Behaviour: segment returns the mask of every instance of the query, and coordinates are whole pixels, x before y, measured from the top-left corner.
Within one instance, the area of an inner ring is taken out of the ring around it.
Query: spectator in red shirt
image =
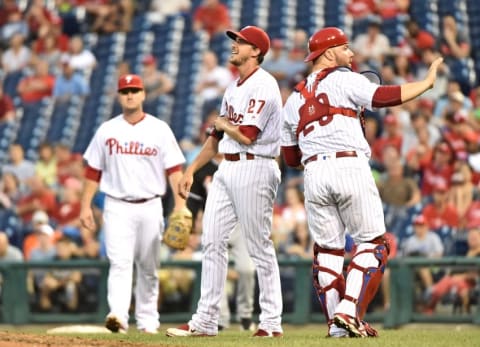
[[[3,92],[3,84],[1,80],[0,81],[0,123],[6,122],[9,121],[13,121],[15,117],[15,108],[12,100],[10,96],[9,96]]]
[[[51,96],[55,82],[55,77],[49,73],[49,67],[48,62],[37,59],[33,60],[34,70],[34,74],[31,76],[23,77],[20,81],[18,85],[17,90],[23,102],[30,103],[41,101],[43,98]]]
[[[438,182],[433,188],[433,202],[426,205],[423,209],[422,214],[425,218],[428,225],[431,230],[437,230],[445,226],[456,228],[459,226],[459,217],[458,212],[455,206],[448,201],[448,194],[449,190],[447,184]]]
[[[455,158],[463,160],[467,159],[467,142],[469,138],[470,131],[473,131],[467,123],[468,115],[465,110],[460,110],[455,112],[448,112],[445,118],[445,127],[443,130],[443,138],[453,150]]]
[[[82,241],[80,218],[80,208],[81,184],[75,184],[78,182],[74,182],[74,184],[68,184],[62,188],[61,200],[57,208],[51,218],[57,222],[57,228],[62,231],[63,234],[77,241]]]
[[[203,0],[202,4],[194,10],[193,19],[193,30],[196,31],[203,30],[207,32],[210,38],[218,34],[222,34],[231,27],[231,22],[228,8],[218,0]]]
[[[75,177],[74,168],[77,163],[82,163],[83,161],[81,154],[77,153],[73,153],[68,145],[63,143],[59,143],[55,145],[55,156],[57,160],[57,180],[59,184],[63,186],[70,177]]]
[[[377,13],[377,6],[375,0],[349,0],[346,6],[347,13],[352,16],[354,20],[360,20]]]
[[[448,59],[461,59],[470,56],[471,47],[469,39],[466,33],[458,31],[457,24],[453,15],[447,15],[442,18],[441,32],[442,30],[441,47],[441,51],[444,56],[447,60],[446,61],[448,64]]]
[[[453,163],[454,162],[453,153],[447,143],[441,142],[434,147],[432,161],[422,169],[421,191],[423,196],[427,196],[432,194],[434,185],[443,183],[448,187],[454,170]]]
[[[30,4],[25,13],[25,18],[28,24],[30,31],[31,38],[33,39],[37,38],[40,33],[47,31],[51,23],[52,19],[55,15],[47,9],[44,3],[44,0],[33,0]]]
[[[414,20],[410,19],[406,24],[407,33],[403,41],[399,45],[400,49],[409,59],[410,63],[420,63],[422,55],[422,51],[426,49],[431,49],[435,48],[435,39],[432,34],[425,30],[421,29],[418,23]]]
[[[429,301],[424,313],[431,314],[435,311],[436,306],[443,297],[453,294],[460,300],[462,306],[461,310],[469,314],[471,313],[471,307],[472,303],[471,298],[471,293],[478,283],[479,277],[478,271],[474,268],[472,269],[464,269],[453,271],[447,274],[440,280],[431,287],[429,291],[430,295]],[[468,231],[467,238],[467,251],[464,257],[476,257],[480,256],[480,229],[476,228],[473,228]]]
[[[80,211],[80,190],[74,185],[68,185],[62,189],[62,198],[60,202],[58,207],[54,213],[52,217],[57,223],[57,225],[61,228],[65,226],[80,227],[79,219]]]
[[[430,135],[427,127],[420,127],[415,129],[416,137],[417,135],[418,142],[408,150],[405,156],[405,160],[407,169],[413,173],[418,174],[426,167],[431,163],[433,154],[433,146],[430,145]]]
[[[389,114],[385,116],[383,122],[384,128],[382,136],[378,138],[373,142],[372,147],[372,159],[378,163],[383,164],[383,160],[382,158],[384,149],[388,146],[393,146],[400,154],[402,146],[402,138],[401,128],[397,119],[394,114]]]
[[[53,215],[57,206],[56,197],[55,192],[49,188],[43,180],[38,176],[32,176],[27,182],[30,193],[19,200],[17,207],[17,213],[24,223],[29,223],[35,210],[44,210],[49,216]]]
[[[476,228],[480,228],[480,201],[478,200],[473,200],[466,212],[464,217],[462,221],[465,225],[464,225],[466,229]]]
[[[67,52],[69,47],[69,37],[62,32],[62,18],[54,16],[49,25],[45,27],[42,31],[38,33],[37,39],[33,42],[32,47],[33,51],[38,54],[42,54],[46,52],[49,44],[45,42],[50,38],[48,37],[53,37],[55,43],[55,47],[62,52]]]
[[[479,209],[478,201],[474,201],[475,196],[478,195],[478,188],[473,183],[472,168],[465,162],[457,162],[455,172],[452,176],[451,181],[451,187],[449,193],[449,201],[456,207],[460,220],[460,228],[465,229],[474,226],[480,226],[480,215],[478,215],[478,207]]]
[[[3,0],[1,5],[0,6],[0,27],[2,27],[6,24],[11,13],[21,13],[21,12],[15,0]]]
[[[384,19],[392,18],[398,15],[407,13],[410,5],[410,0],[383,0],[379,1],[377,7],[379,15]]]

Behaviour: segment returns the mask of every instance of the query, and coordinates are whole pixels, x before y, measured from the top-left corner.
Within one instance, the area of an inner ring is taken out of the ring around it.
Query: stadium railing
[[[10,262],[0,263],[1,282],[0,323],[5,324],[58,323],[101,323],[108,312],[108,307],[106,299],[108,266],[107,261],[77,260],[73,261],[37,262]],[[411,258],[392,259],[388,264],[390,270],[391,302],[390,309],[386,311],[379,310],[367,313],[366,320],[384,324],[384,328],[395,328],[411,322],[438,323],[465,323],[480,324],[480,306],[478,298],[471,313],[465,314],[453,314],[449,312],[443,312],[427,315],[416,311],[414,306],[415,272],[418,267],[429,267],[439,269],[468,268],[480,271],[480,258],[451,257],[438,259]],[[43,312],[31,309],[32,298],[27,285],[29,272],[35,270],[66,269],[95,270],[98,276],[95,310],[81,313]],[[278,260],[283,274],[286,269],[293,269],[293,276],[289,290],[293,291],[293,304],[283,313],[283,322],[293,324],[302,324],[326,321],[319,309],[313,294],[311,272],[311,261],[307,259]],[[162,261],[162,268],[185,268],[194,270],[196,274],[192,290],[188,312],[161,312],[161,322],[187,322],[195,310],[200,294],[200,285],[201,261]]]

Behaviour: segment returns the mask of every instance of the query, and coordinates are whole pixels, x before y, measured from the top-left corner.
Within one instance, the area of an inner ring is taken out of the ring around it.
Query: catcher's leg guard
[[[346,292],[343,299],[351,302],[356,305],[356,316],[361,320],[365,315],[368,305],[374,297],[380,285],[385,267],[387,263],[388,249],[388,245],[383,237],[379,237],[367,243],[363,243],[359,245],[356,252],[353,257],[347,270]]]
[[[338,304],[344,295],[345,289],[345,280],[343,274],[344,250],[331,250],[322,248],[316,244],[314,246],[314,257],[312,269],[313,278],[313,282],[319,301],[328,323],[329,327],[331,326],[335,309]]]

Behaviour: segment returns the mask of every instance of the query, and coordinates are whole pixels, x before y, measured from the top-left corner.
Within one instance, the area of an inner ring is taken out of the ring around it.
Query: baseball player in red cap
[[[381,86],[371,82],[363,75],[350,70],[354,54],[349,47],[349,40],[340,28],[328,27],[314,33],[309,40],[309,54],[304,61],[313,63],[311,74],[305,80],[298,84],[284,106],[282,136],[282,148],[284,159],[289,166],[304,168],[305,203],[309,229],[315,242],[314,255],[313,278],[319,300],[328,322],[328,335],[334,337],[354,337],[377,336],[377,332],[362,320],[368,305],[378,289],[387,261],[388,245],[384,237],[385,229],[382,205],[369,165],[370,149],[363,133],[358,110],[364,108],[368,109],[398,105],[417,97],[432,87],[436,79],[437,70],[443,59],[438,57],[432,64],[424,80],[401,85]],[[347,279],[343,275],[345,236],[347,229],[357,246],[347,271]]]
[[[259,66],[270,47],[270,38],[261,28],[248,26],[237,32],[227,30],[227,35],[233,40],[230,63],[238,68],[239,78],[228,86],[223,97],[220,115],[214,122],[215,130],[205,143],[201,151],[187,169],[180,183],[180,193],[186,197],[192,185],[194,173],[219,152],[225,155],[213,177],[207,198],[203,221],[201,295],[196,312],[188,323],[176,328],[167,329],[166,336],[177,337],[200,336],[217,336],[220,302],[226,278],[228,263],[228,241],[232,232],[238,224],[250,255],[256,267],[260,293],[259,302],[261,310],[259,325],[254,337],[279,337],[283,335],[281,324],[282,302],[279,269],[273,242],[270,237],[273,213],[273,205],[280,179],[280,170],[275,159],[280,153],[280,135],[282,102],[279,87],[274,77]]]
[[[84,158],[87,162],[85,188],[83,193],[80,219],[83,226],[94,232],[95,224],[91,208],[92,198],[98,188],[106,194],[103,218],[107,256],[110,264],[108,279],[108,302],[110,310],[105,323],[107,328],[113,332],[127,332],[132,288],[132,270],[134,264],[136,269],[135,308],[135,316],[138,329],[147,333],[156,333],[159,326],[159,316],[157,308],[158,288],[157,265],[159,241],[164,229],[162,198],[166,191],[167,178],[174,193],[175,209],[182,209],[185,205],[185,200],[178,195],[178,184],[182,175],[182,169],[185,159],[172,131],[164,121],[143,112],[142,105],[145,99],[144,84],[139,75],[128,74],[120,77],[118,81],[118,97],[123,113],[103,123],[96,132],[84,154]]]

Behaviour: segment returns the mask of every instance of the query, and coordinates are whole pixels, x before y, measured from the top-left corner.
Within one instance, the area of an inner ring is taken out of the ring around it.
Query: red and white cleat
[[[348,331],[350,337],[368,337],[368,335],[363,324],[356,318],[342,313],[337,313],[334,317],[334,321],[335,325]]]
[[[378,337],[379,335],[377,330],[373,328],[370,324],[365,321],[361,321],[360,323],[362,324],[369,338],[370,337]]]
[[[253,335],[253,337],[273,337],[277,338],[279,337],[283,337],[283,332],[275,331],[267,331],[262,329],[258,329]]]
[[[197,331],[198,330],[191,328],[188,324],[184,324],[176,328],[171,328],[167,329],[166,334],[166,336],[171,337],[212,337],[217,335],[211,335]]]

